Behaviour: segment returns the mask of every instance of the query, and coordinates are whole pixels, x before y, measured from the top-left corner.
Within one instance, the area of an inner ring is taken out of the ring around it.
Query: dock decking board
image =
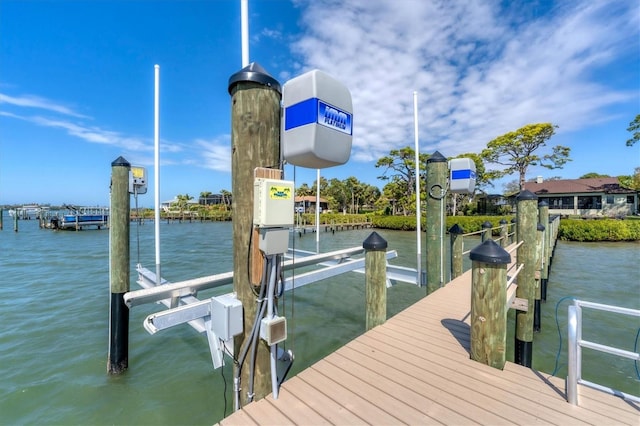
[[[468,272],[390,319],[385,323],[362,335],[284,383],[277,401],[270,396],[249,405],[219,422],[224,426],[248,424],[426,424],[562,424],[628,424],[638,426],[640,422],[640,407],[616,397],[584,387],[579,388],[579,406],[571,406],[565,399],[563,380],[508,362],[502,371],[473,361],[469,357],[469,318],[471,291],[471,276]]]

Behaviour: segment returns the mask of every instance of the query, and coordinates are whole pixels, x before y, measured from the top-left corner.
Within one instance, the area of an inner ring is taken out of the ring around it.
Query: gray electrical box
[[[211,324],[212,330],[216,337],[224,341],[231,339],[236,335],[241,334],[243,330],[243,312],[242,303],[231,293],[211,298]]]
[[[284,112],[283,112],[281,144],[284,158],[288,163],[299,166],[319,169],[346,163],[350,157],[353,131],[353,111],[351,93],[343,84],[331,76],[319,70],[313,70],[288,81],[283,85],[282,94]]]
[[[294,182],[274,179],[262,178],[256,178],[254,181],[254,209],[253,220],[254,226],[261,227],[288,227],[293,225],[294,221]]]

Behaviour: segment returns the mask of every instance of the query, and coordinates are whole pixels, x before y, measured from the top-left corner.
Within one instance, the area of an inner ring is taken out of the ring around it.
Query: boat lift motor
[[[340,82],[328,74],[319,70],[313,70],[287,81],[282,88],[283,111],[281,144],[284,158],[289,164],[303,167],[319,169],[344,164],[349,160],[352,145],[353,123],[353,109],[350,91]]]
[[[449,190],[454,193],[464,193],[473,194],[475,189],[476,177],[476,167],[474,161],[470,158],[456,158],[449,161],[450,176],[449,183]]]

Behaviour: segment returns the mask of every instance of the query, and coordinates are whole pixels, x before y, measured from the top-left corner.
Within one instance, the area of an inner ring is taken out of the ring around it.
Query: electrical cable
[[[559,339],[559,345],[557,353],[555,359],[554,371],[550,375],[555,376],[559,368],[559,359],[561,354],[562,348],[562,336],[558,316],[558,310],[560,303],[566,300],[576,300],[576,298],[572,296],[565,296],[558,300],[556,304],[555,311],[555,318]]]

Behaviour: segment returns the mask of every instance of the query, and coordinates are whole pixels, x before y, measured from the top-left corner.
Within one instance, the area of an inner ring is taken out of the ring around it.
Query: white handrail
[[[577,388],[578,384],[584,385],[640,404],[640,397],[622,392],[611,388],[582,379],[581,375],[582,371],[582,347],[639,361],[640,357],[639,353],[629,351],[588,341],[582,339],[582,307],[589,308],[632,316],[640,316],[640,310],[626,308],[615,306],[577,300],[574,300],[572,305],[568,306],[568,373],[566,383],[566,391],[567,401],[573,405],[578,405],[578,401]]]

